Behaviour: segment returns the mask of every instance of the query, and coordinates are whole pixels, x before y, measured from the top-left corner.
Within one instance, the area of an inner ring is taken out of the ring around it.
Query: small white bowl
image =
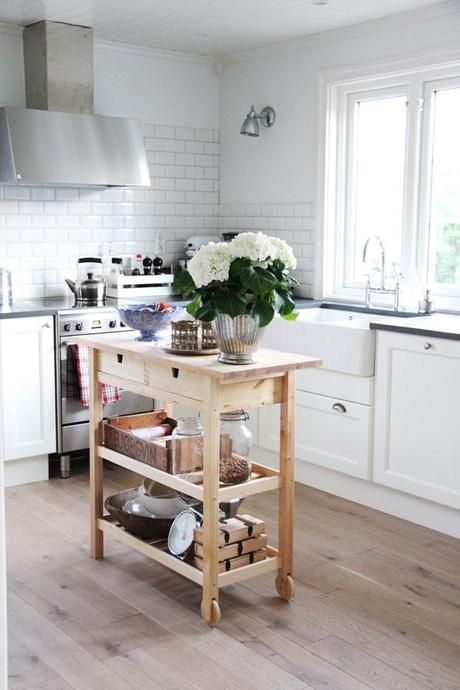
[[[158,517],[165,518],[173,518],[186,508],[189,506],[179,495],[152,496],[147,493],[146,492],[143,484],[139,488],[138,500],[149,512]]]

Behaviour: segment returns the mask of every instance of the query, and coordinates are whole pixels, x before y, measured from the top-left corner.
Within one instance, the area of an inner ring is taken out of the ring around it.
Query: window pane
[[[351,221],[351,229],[354,234],[354,255],[351,259],[352,280],[362,280],[363,275],[362,254],[363,245],[370,235],[379,235],[384,245],[388,262],[400,262],[401,252],[405,166],[407,104],[405,96],[392,97],[368,100],[357,103],[355,107],[355,139],[353,169],[353,191]]]
[[[460,287],[460,137],[459,133],[460,121],[460,88],[438,91],[435,95],[434,124],[432,160],[432,179],[430,213],[430,236],[431,240],[430,273],[430,281],[449,287]]]

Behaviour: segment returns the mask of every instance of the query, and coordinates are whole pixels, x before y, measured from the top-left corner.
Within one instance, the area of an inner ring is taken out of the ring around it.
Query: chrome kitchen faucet
[[[368,246],[371,241],[374,241],[378,243],[380,247],[380,287],[372,287],[371,283],[370,274],[367,274],[367,279],[365,289],[365,304],[368,309],[371,305],[371,298],[372,294],[383,294],[394,295],[394,310],[398,310],[399,306],[399,293],[400,295],[399,276],[396,280],[395,288],[385,288],[385,248],[379,236],[371,236],[366,241],[363,248],[363,254],[362,259],[364,264],[366,262]]]

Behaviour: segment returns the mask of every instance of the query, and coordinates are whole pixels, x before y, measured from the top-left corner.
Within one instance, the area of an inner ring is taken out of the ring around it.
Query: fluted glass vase
[[[257,362],[255,354],[260,344],[264,329],[259,327],[250,315],[241,315],[234,317],[224,314],[219,314],[212,323],[213,330],[217,345],[221,352],[218,359],[221,362],[229,364],[249,364]]]

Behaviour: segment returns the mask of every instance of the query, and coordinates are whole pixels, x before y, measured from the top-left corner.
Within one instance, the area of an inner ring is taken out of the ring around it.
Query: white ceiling
[[[0,0],[0,22],[25,25],[43,19],[73,23],[92,27],[99,38],[138,45],[219,57],[251,49],[300,38],[315,33],[438,4],[440,0],[328,0],[327,5],[315,5],[312,0]]]

